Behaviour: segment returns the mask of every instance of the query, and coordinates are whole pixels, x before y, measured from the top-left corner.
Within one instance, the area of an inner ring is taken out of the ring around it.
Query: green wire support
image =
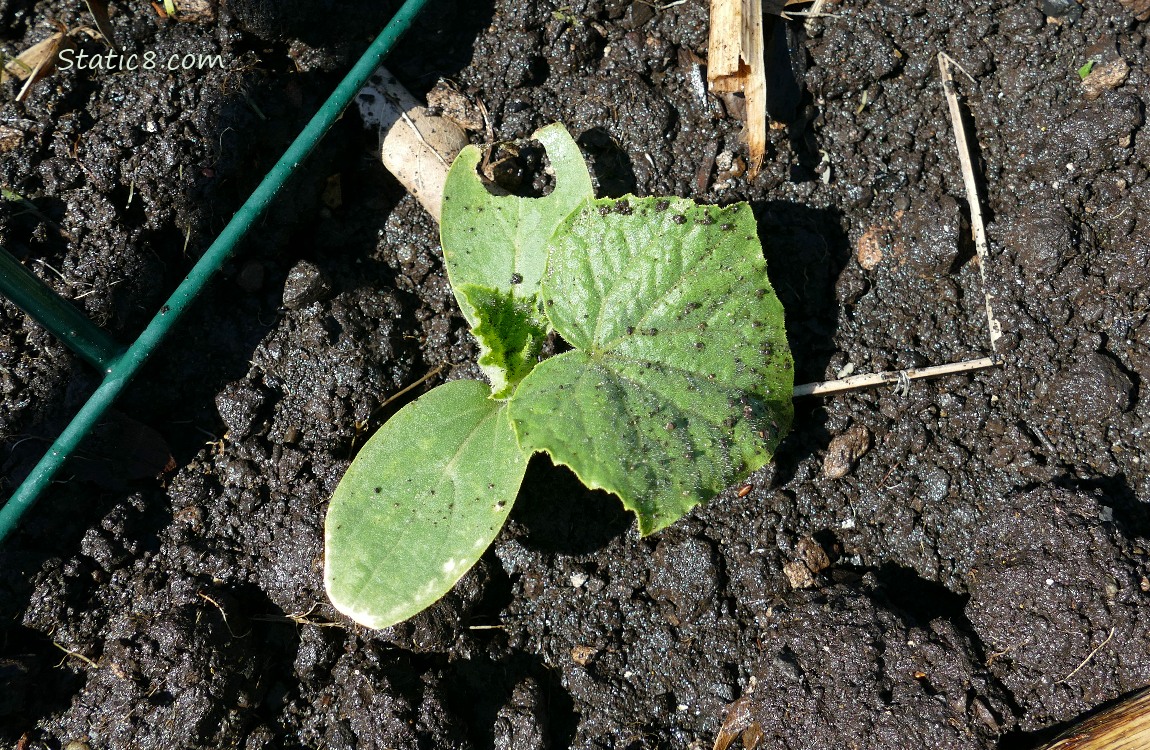
[[[141,334],[120,357],[110,361],[103,381],[0,511],[0,544],[4,541],[54,478],[57,472],[160,344],[171,329],[276,196],[292,174],[309,155],[399,39],[409,28],[428,0],[406,0],[384,29],[238,211]]]
[[[26,268],[10,253],[0,246],[0,292],[37,322],[59,338],[83,359],[96,368],[107,371],[125,349],[104,331],[95,325],[70,303],[62,298],[45,283]]]

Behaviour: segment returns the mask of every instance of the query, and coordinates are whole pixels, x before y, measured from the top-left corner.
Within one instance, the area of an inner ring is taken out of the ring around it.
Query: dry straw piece
[[[1150,688],[1145,688],[1120,703],[1073,726],[1043,750],[1150,750]]]
[[[989,253],[978,188],[973,166],[970,142],[967,136],[951,67],[960,67],[948,54],[940,52],[938,58],[941,77],[954,131],[971,220],[971,225],[979,264],[989,328],[989,339],[992,352],[997,353],[997,341],[1002,336],[1001,326],[993,311],[993,296],[987,284],[989,261]]]
[[[17,102],[23,101],[33,85],[54,71],[59,52],[73,46],[70,36],[65,31],[60,31],[26,49],[15,58],[8,60],[0,74],[0,82],[6,80],[9,75],[23,81],[24,85],[16,97]]]
[[[722,93],[743,93],[746,101],[746,129],[749,158],[748,178],[754,179],[761,167],[765,153],[767,124],[762,0],[710,0],[710,33],[708,47],[708,81],[711,91]]]

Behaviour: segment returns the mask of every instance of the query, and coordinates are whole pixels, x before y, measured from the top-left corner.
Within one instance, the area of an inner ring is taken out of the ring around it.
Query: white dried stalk
[[[886,384],[895,384],[912,380],[935,377],[984,369],[995,366],[998,362],[990,356],[976,359],[950,364],[858,375],[836,380],[811,383],[795,386],[793,390],[793,397],[820,395],[850,391]]]
[[[365,124],[380,129],[380,153],[383,164],[438,222],[440,218],[444,185],[449,167],[457,154],[468,142],[463,130],[448,119],[430,114],[382,65],[356,97],[356,102]]]
[[[987,283],[989,263],[988,247],[971,152],[971,146],[963,122],[951,66],[959,67],[955,61],[941,51],[937,57],[956,142],[970,213],[973,236],[978,257],[988,323],[991,351],[997,354],[997,342],[1002,334],[1001,326],[993,311],[993,296]]]

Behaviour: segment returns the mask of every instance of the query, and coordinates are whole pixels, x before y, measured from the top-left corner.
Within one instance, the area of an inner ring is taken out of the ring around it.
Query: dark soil
[[[730,160],[744,154],[738,122],[696,88],[707,49],[706,1],[434,2],[389,61],[394,73],[421,96],[444,76],[486,104],[497,139],[520,138],[562,120],[583,145],[603,194],[670,194],[755,205],[773,282],[785,304],[799,382],[987,355],[982,286],[936,55],[947,51],[975,81],[957,76],[980,152],[991,253],[989,284],[1004,331],[1001,368],[797,403],[795,426],[772,465],[660,534],[641,540],[618,503],[537,457],[508,525],[484,559],[442,602],[410,621],[379,633],[353,626],[326,603],[321,582],[324,507],[356,447],[392,413],[386,399],[437,366],[443,378],[477,377],[475,346],[446,284],[434,223],[371,156],[376,138],[348,113],[118,405],[120,416],[86,447],[0,552],[0,740],[20,748],[709,748],[721,726],[762,732],[761,747],[1031,748],[1091,709],[1150,683],[1150,396],[1150,198],[1146,24],[1115,0],[1090,0],[1050,19],[1037,2],[868,0],[827,5],[830,16],[787,29],[801,98],[790,125],[772,130],[764,172],[751,182]],[[233,0],[208,22],[162,22],[149,3],[115,4],[112,25],[129,51],[221,53],[226,71],[56,71],[18,105],[14,81],[0,90],[0,184],[35,204],[0,203],[0,243],[124,342],[136,335],[397,6],[393,3]],[[0,433],[4,491],[15,487],[99,382],[95,373],[5,301],[0,307]],[[14,55],[57,29],[89,24],[82,3],[0,0],[0,50]],[[1091,100],[1076,71],[1089,59],[1129,63],[1126,82]],[[823,465],[833,438],[866,429],[870,451],[831,449],[831,479]],[[324,202],[324,186],[338,174],[343,203]],[[176,468],[155,479],[170,450]]]

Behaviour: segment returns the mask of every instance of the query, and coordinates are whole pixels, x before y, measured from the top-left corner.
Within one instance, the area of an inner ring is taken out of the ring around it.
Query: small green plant
[[[454,294],[480,345],[479,365],[491,384],[459,380],[439,386],[399,411],[363,447],[334,493],[326,521],[325,585],[334,606],[364,625],[382,629],[412,616],[442,597],[491,544],[511,510],[531,455],[540,451],[573,470],[585,485],[615,493],[637,517],[640,535],[655,533],[768,462],[791,421],[792,362],[785,336],[782,308],[769,284],[752,210],[745,204],[717,208],[678,198],[594,199],[589,175],[577,145],[561,125],[551,125],[533,135],[547,150],[555,177],[554,191],[539,199],[492,195],[476,174],[480,151],[468,146],[454,162],[446,181],[441,227],[443,252]],[[573,348],[539,362],[542,345],[554,331]]]

